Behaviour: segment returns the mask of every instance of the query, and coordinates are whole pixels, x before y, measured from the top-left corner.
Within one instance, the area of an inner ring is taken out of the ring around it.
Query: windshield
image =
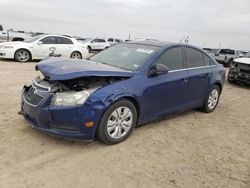
[[[24,42],[30,43],[34,42],[44,36],[40,35],[37,35],[39,36],[35,36],[24,40]]]
[[[153,46],[134,44],[118,44],[101,52],[90,58],[90,60],[102,63],[121,68],[127,70],[132,71],[136,71],[143,65],[147,62],[147,61],[154,53],[159,47]]]
[[[92,39],[90,38],[84,38],[84,39],[80,41],[84,42],[88,42]]]

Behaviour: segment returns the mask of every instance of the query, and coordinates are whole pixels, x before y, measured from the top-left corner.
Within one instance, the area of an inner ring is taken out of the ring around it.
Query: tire
[[[227,76],[227,79],[228,83],[235,83],[237,81],[235,79],[230,77],[231,71],[230,73],[230,69]]]
[[[219,87],[216,85],[214,85],[211,89],[206,99],[202,108],[201,109],[203,112],[210,113],[214,111],[217,106],[219,101],[220,95],[221,92]]]
[[[97,132],[97,135],[100,141],[106,144],[110,145],[119,143],[123,141],[129,137],[135,126],[137,121],[137,111],[133,103],[128,100],[124,99],[122,99],[112,104],[106,111],[101,119]]]
[[[231,59],[228,61],[228,65],[227,63],[226,67],[230,67],[233,62],[233,59]]]
[[[81,52],[75,51],[71,53],[70,58],[77,59],[82,59],[82,54],[80,53]]]
[[[90,46],[86,46],[88,47],[86,48],[88,51],[90,53],[92,49],[91,48]]]
[[[21,50],[18,50],[15,52],[14,59],[19,62],[26,62],[31,60],[31,55],[29,51],[24,49],[19,49]]]

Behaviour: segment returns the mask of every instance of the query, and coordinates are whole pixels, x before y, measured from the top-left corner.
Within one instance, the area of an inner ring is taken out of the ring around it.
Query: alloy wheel
[[[208,108],[211,110],[213,110],[216,106],[218,102],[219,96],[219,92],[215,87],[211,92],[208,99]]]
[[[121,138],[127,134],[132,127],[133,123],[133,115],[131,110],[127,107],[119,107],[112,112],[108,119],[107,126],[107,132],[109,136],[115,139],[117,139]]]

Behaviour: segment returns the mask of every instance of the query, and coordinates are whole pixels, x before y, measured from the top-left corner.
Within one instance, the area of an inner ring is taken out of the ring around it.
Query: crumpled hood
[[[245,58],[240,58],[234,59],[235,62],[240,63],[246,64],[250,64],[250,58],[244,57]]]
[[[68,80],[77,78],[94,76],[101,77],[131,77],[135,74],[132,72],[128,71],[118,68],[100,63],[95,62],[87,60],[79,60],[60,58],[48,58],[44,60],[43,60],[38,64],[36,66],[36,70],[39,70],[43,75],[47,77],[51,80]]]

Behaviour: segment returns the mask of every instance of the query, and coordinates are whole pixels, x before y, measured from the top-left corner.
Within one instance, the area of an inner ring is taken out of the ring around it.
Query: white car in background
[[[40,35],[25,40],[21,42],[12,42],[0,43],[0,58],[9,59],[14,59],[20,62],[26,62],[31,60],[42,59],[49,56],[58,56],[78,59],[87,58],[89,54],[86,48],[83,44],[79,42],[75,39],[59,35]]]
[[[89,52],[94,51],[100,51],[105,49],[109,47],[110,47],[110,45],[105,39],[99,38],[87,38],[84,40],[79,40],[87,49]]]
[[[108,38],[108,40],[107,40],[111,46],[116,44],[124,42],[123,40],[115,38]]]

